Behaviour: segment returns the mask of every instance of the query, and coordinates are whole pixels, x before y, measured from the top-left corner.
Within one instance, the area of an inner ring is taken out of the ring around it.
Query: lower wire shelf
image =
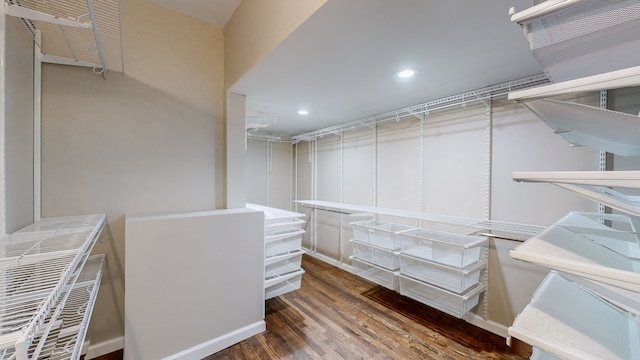
[[[29,350],[29,359],[53,359],[57,360],[70,359],[79,359],[81,354],[93,308],[99,290],[105,258],[104,254],[89,257],[74,283],[66,289],[62,300],[57,305],[56,310],[47,322],[47,326],[51,328],[46,337],[38,336],[33,342]]]

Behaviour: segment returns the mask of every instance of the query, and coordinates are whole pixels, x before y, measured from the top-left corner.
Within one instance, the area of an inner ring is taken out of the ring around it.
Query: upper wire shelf
[[[123,71],[120,16],[120,0],[5,0],[5,14],[20,18],[40,49],[43,62],[80,66],[91,67],[96,74],[101,74],[106,78],[107,70]],[[38,31],[41,35],[41,39],[38,38]]]
[[[539,74],[467,92],[425,102],[393,111],[350,122],[302,134],[294,136],[290,139],[295,143],[302,141],[309,141],[319,137],[368,127],[372,127],[377,124],[404,119],[408,117],[421,116],[459,106],[465,106],[477,103],[484,103],[496,99],[506,98],[509,92],[536,86],[548,84],[549,80],[545,74]]]

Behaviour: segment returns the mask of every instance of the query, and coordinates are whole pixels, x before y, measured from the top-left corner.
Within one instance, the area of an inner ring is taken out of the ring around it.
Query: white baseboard
[[[485,320],[482,316],[475,314],[471,313],[467,313],[463,318],[464,320],[473,325],[481,328],[502,337],[506,339],[508,338],[508,327],[504,325],[491,320]]]
[[[262,320],[205,342],[184,350],[178,353],[166,357],[162,360],[199,360],[207,356],[217,352],[266,330],[266,324],[264,320]]]
[[[317,259],[334,266],[351,273],[352,271],[352,266],[341,262],[328,256],[315,252],[305,248],[302,249],[305,250],[305,254],[306,254]]]
[[[94,344],[89,345],[85,358],[88,360],[96,358],[116,351],[124,348],[124,336],[120,336],[109,340]]]

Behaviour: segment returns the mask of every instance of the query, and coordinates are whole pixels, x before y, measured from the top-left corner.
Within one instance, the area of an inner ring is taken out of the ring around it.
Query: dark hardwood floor
[[[304,255],[302,267],[306,270],[300,290],[271,299],[266,302],[266,317],[267,331],[208,357],[205,360],[228,359],[448,359],[527,359],[516,354],[507,346],[503,338],[450,316],[311,257]]]

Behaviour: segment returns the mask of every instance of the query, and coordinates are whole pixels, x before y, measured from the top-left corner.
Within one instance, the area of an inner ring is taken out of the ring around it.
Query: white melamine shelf
[[[508,330],[509,335],[519,339],[556,357],[572,360],[594,360],[598,359],[617,360],[635,359],[640,353],[640,325],[637,320],[637,315],[615,306],[608,300],[595,295],[589,288],[589,284],[582,279],[551,271],[535,293],[530,304],[518,315],[513,324]]]
[[[270,225],[274,225],[278,224],[278,226],[284,223],[292,223],[299,224],[298,220],[307,216],[304,214],[281,209],[261,205],[249,203],[246,206],[246,207],[254,210],[263,211],[265,215],[265,227],[269,228]]]
[[[640,66],[637,66],[600,74],[593,75],[582,78],[571,80],[509,92],[508,97],[509,100],[528,100],[566,94],[595,91],[606,89],[612,89],[636,86],[640,86]]]
[[[68,290],[75,284],[88,257],[105,223],[105,215],[91,215],[84,217],[61,217],[44,219],[13,234],[3,237],[0,252],[0,310],[0,359],[19,359],[36,358],[41,355],[47,338],[54,326],[56,320],[46,321],[51,315],[61,311],[64,302],[68,297]]]
[[[640,293],[640,261],[628,255],[624,255],[609,248],[591,239],[583,233],[556,224],[551,226],[538,236],[530,239],[510,252],[512,258],[534,263],[554,269],[570,273],[590,279]],[[638,244],[629,244],[621,239],[619,249]],[[609,238],[609,241],[614,242],[616,238]]]
[[[513,179],[516,181],[529,182],[540,182],[551,183],[576,193],[591,200],[604,204],[610,207],[634,216],[640,216],[640,196],[624,193],[620,190],[614,190],[619,188],[636,190],[640,188],[640,171],[558,171],[556,172],[513,172]]]

